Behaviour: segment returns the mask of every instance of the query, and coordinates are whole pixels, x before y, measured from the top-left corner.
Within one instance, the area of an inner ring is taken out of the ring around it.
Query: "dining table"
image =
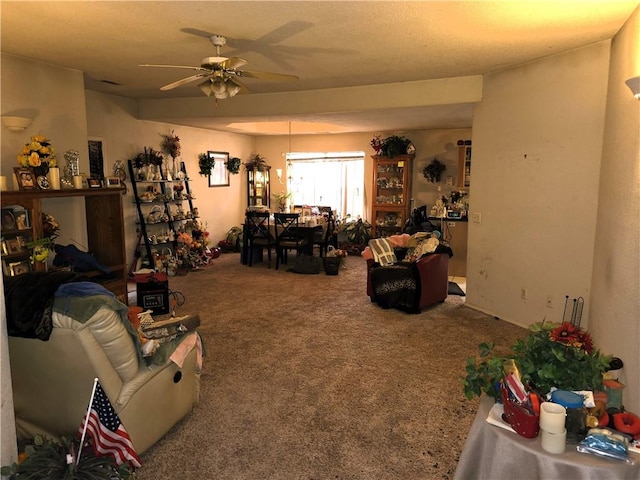
[[[304,247],[302,250],[304,254],[313,255],[314,239],[316,233],[323,232],[326,227],[326,221],[321,217],[314,219],[302,219],[297,227],[290,227],[289,231],[305,241]],[[248,257],[249,253],[247,243],[247,222],[243,223],[243,239],[242,246],[241,263],[245,265],[248,264]],[[270,222],[269,230],[274,246],[276,241],[276,232],[281,230],[282,226],[277,226]],[[262,262],[262,252],[260,251],[254,259],[253,262]]]

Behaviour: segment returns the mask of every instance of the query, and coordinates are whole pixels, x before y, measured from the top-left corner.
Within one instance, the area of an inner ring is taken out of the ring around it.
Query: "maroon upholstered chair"
[[[443,302],[447,298],[448,288],[448,269],[450,254],[445,252],[428,254],[423,256],[411,264],[407,263],[382,267],[375,263],[373,259],[367,259],[367,294],[373,302],[377,302],[381,307],[386,308],[392,307],[399,308],[415,313],[428,306]],[[385,276],[385,269],[399,269],[404,267],[406,270],[405,274],[409,276],[411,280],[415,280],[415,292],[411,299],[400,305],[386,303],[383,299],[376,295],[376,290],[381,282],[380,278]]]

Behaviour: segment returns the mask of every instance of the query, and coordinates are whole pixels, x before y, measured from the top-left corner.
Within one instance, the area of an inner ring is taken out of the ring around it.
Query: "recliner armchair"
[[[422,308],[445,301],[448,294],[448,272],[449,258],[454,254],[448,245],[440,242],[437,235],[417,234],[413,236],[404,234],[381,238],[371,239],[362,254],[367,262],[367,294],[373,302],[384,308],[396,308],[417,314]]]
[[[94,378],[98,378],[107,396],[130,436],[137,453],[141,454],[155,443],[174,425],[192,410],[198,399],[201,352],[197,331],[186,334],[181,341],[183,354],[177,363],[169,359],[149,366],[142,359],[135,331],[126,324],[127,306],[108,296],[96,295],[84,300],[94,302],[93,308],[83,307],[92,314],[83,316],[76,310],[66,315],[55,308],[60,299],[56,297],[52,317],[53,326],[50,337],[46,341],[36,338],[9,337],[9,350],[18,438],[31,438],[38,433],[50,436],[72,435],[78,431],[89,402]],[[69,302],[69,297],[62,297],[63,302]]]

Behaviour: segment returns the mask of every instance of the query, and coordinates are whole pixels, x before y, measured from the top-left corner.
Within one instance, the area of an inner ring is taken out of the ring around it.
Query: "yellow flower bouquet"
[[[43,168],[46,172],[49,168],[57,166],[55,152],[49,139],[41,135],[35,135],[31,137],[30,142],[26,143],[20,152],[17,156],[17,162],[19,166],[24,167]]]

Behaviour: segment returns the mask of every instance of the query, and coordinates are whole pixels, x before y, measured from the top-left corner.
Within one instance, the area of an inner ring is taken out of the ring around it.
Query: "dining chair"
[[[331,207],[319,207],[319,211],[324,218],[324,222],[322,231],[315,232],[313,239],[314,246],[318,246],[320,257],[327,254],[328,246],[332,244],[333,237],[335,230],[335,221]]]
[[[308,243],[306,239],[300,234],[299,227],[299,214],[293,213],[274,213],[274,219],[276,238],[275,242],[276,254],[276,271],[281,261],[285,264],[287,263],[288,253],[291,250],[295,250],[297,255],[300,255],[301,251]]]
[[[275,240],[271,233],[270,212],[266,211],[247,211],[245,218],[245,229],[246,235],[245,240],[247,245],[246,249],[248,257],[248,266],[252,266],[255,250],[261,250],[266,249],[268,257],[268,269],[271,265],[271,250],[275,245]]]

